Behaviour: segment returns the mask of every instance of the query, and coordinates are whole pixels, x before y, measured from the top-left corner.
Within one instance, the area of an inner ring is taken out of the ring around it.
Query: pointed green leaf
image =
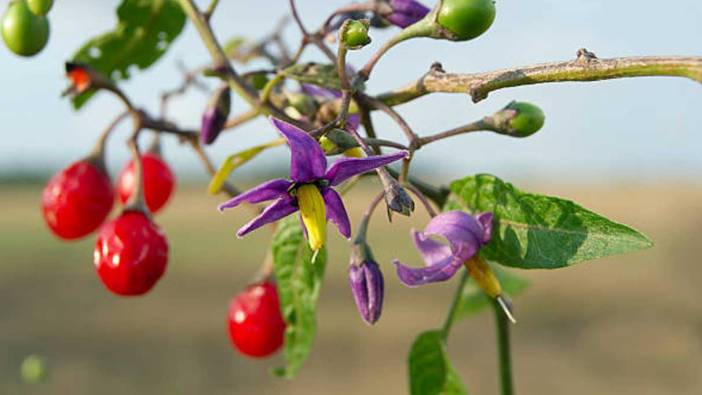
[[[319,295],[325,268],[327,255],[325,249],[321,249],[313,264],[312,259],[313,254],[308,245],[297,216],[291,216],[278,223],[278,228],[274,236],[272,244],[274,268],[280,299],[282,313],[287,325],[285,333],[284,355],[286,360],[286,366],[275,369],[275,374],[280,377],[291,378],[295,376],[310,353],[316,333],[316,305]]]
[[[584,208],[569,200],[524,192],[492,175],[482,174],[455,181],[450,186],[452,193],[445,208],[465,210],[472,213],[492,211],[495,216],[492,241],[480,253],[486,259],[508,266],[526,269],[542,268],[551,269],[569,266],[580,262],[652,247],[652,243],[646,236],[627,226],[617,223]]]
[[[447,355],[441,331],[437,330],[432,330],[420,334],[415,340],[411,348],[408,360],[408,368],[410,391],[411,395],[466,395],[467,391],[460,378],[451,365]]]
[[[74,61],[88,64],[104,75],[115,80],[125,80],[130,77],[129,72],[131,67],[135,66],[141,69],[146,69],[159,59],[167,50],[183,29],[186,19],[185,14],[176,0],[123,0],[117,10],[118,24],[113,30],[93,38],[83,45],[73,57]],[[78,109],[91,97],[94,92],[87,92],[76,96],[73,100],[74,107]]]
[[[329,89],[337,90],[341,90],[341,82],[337,72],[336,66],[332,64],[320,64],[312,62],[308,63],[302,63],[293,65],[283,70],[283,75],[288,78],[304,83],[310,84]],[[359,79],[353,90],[363,91],[363,84]]]
[[[269,148],[275,147],[284,144],[286,140],[282,138],[273,141],[252,147],[228,156],[222,163],[217,171],[212,178],[208,187],[208,193],[215,195],[219,193],[230,174],[235,170],[252,159],[260,153]]]

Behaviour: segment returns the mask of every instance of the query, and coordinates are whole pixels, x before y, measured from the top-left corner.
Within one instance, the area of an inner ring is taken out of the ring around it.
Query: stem
[[[460,278],[459,283],[454,294],[453,299],[443,326],[441,330],[443,340],[446,341],[449,335],[452,326],[454,321],[456,310],[458,308],[464,287],[467,282],[469,275],[467,270],[463,270]]]
[[[482,120],[480,120],[475,122],[442,132],[432,135],[418,138],[417,143],[417,149],[427,144],[443,139],[455,136],[461,134],[480,131],[485,131],[495,129]]]
[[[377,96],[378,99],[391,106],[402,104],[430,93],[442,92],[449,93],[469,93],[475,103],[487,98],[488,93],[505,88],[546,83],[574,81],[583,82],[634,77],[657,76],[684,77],[702,83],[702,57],[627,57],[600,59],[583,54],[587,51],[580,51],[577,59],[564,62],[558,62],[480,73],[463,74],[447,73],[436,66],[420,79],[400,89]]]
[[[151,214],[145,202],[144,185],[144,179],[143,164],[141,154],[137,142],[138,137],[143,127],[142,118],[138,112],[131,111],[134,121],[133,132],[127,140],[126,143],[131,153],[134,167],[135,181],[136,189],[127,202],[124,209],[126,211],[139,211],[150,217]]]
[[[231,129],[239,126],[256,118],[260,115],[260,111],[256,109],[251,109],[230,119],[226,123],[224,129]]]
[[[100,135],[94,147],[86,159],[86,160],[90,161],[96,166],[106,172],[105,157],[105,153],[106,143],[109,136],[122,120],[131,114],[129,111],[125,111],[114,119]]]
[[[417,37],[428,36],[430,33],[431,24],[421,21],[410,26],[400,31],[386,42],[382,47],[377,50],[358,73],[358,77],[367,81],[375,66],[382,57],[392,48],[398,44],[406,40]]]
[[[493,305],[495,316],[496,329],[497,333],[498,357],[499,368],[500,374],[501,392],[502,395],[513,395],[514,392],[513,387],[511,359],[510,340],[509,329],[510,331],[510,323],[499,305],[493,301]]]

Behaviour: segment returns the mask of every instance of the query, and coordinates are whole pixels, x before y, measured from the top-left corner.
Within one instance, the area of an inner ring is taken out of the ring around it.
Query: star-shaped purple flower
[[[489,212],[483,213],[473,216],[461,211],[449,211],[440,214],[430,220],[423,232],[412,230],[412,237],[415,245],[421,254],[426,264],[424,268],[411,268],[394,259],[400,281],[406,285],[412,287],[430,283],[444,281],[454,276],[460,267],[476,255],[481,248],[491,240],[493,214]],[[449,243],[445,244],[430,237],[439,236]]]
[[[263,183],[235,197],[219,206],[220,210],[234,208],[243,202],[254,203],[276,200],[258,216],[238,230],[237,235],[241,237],[262,226],[285,217],[299,210],[312,247],[317,250],[321,245],[312,246],[312,239],[317,237],[319,218],[313,218],[325,212],[320,220],[328,220],[334,223],[341,234],[347,238],[351,236],[350,222],[340,195],[332,188],[350,178],[407,157],[408,152],[402,151],[387,155],[358,158],[344,158],[337,161],[327,168],[326,156],[317,141],[304,131],[288,123],[272,117],[269,119],[287,141],[291,152],[290,180],[282,179],[274,179]],[[316,224],[312,230],[309,224]],[[323,245],[324,238],[322,234],[321,239]]]

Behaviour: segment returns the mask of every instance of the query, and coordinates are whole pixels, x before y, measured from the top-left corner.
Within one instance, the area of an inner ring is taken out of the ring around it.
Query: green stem
[[[500,374],[501,394],[504,395],[513,395],[514,392],[513,387],[511,359],[510,338],[509,332],[510,328],[510,323],[497,302],[493,302],[497,335],[498,355],[499,370]]]
[[[445,342],[448,337],[455,318],[457,308],[459,307],[459,302],[463,293],[463,289],[469,277],[468,270],[462,270],[461,278],[454,294],[452,302],[447,315],[446,319],[442,328],[442,337]]]

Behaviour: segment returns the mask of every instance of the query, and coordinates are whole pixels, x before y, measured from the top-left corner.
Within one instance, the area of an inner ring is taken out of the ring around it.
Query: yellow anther
[[[501,287],[499,281],[485,260],[477,255],[464,263],[470,275],[473,279],[486,294],[492,298],[496,298],[502,294]]]
[[[317,185],[307,184],[297,188],[297,198],[303,223],[307,231],[308,241],[310,248],[315,251],[319,250],[324,246],[326,237],[326,210],[324,201]]]
[[[359,158],[365,157],[365,155],[363,151],[360,147],[357,147],[346,150],[343,154],[348,157]]]

